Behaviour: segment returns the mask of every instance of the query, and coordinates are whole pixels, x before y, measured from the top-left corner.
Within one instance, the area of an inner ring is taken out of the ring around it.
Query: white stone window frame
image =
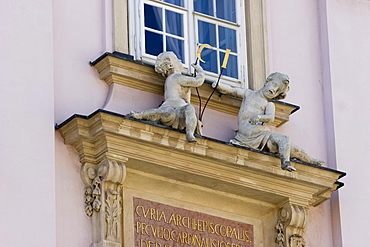
[[[246,59],[243,63],[244,68],[240,75],[244,75],[244,78],[239,78],[242,80],[239,86],[254,89],[260,89],[264,84],[266,77],[270,71],[269,70],[267,39],[266,4],[264,0],[239,0],[243,3],[244,20],[241,21],[243,26],[240,32],[244,34],[244,38],[240,37],[239,39],[247,40],[244,46]],[[135,36],[133,35],[137,29],[138,22],[134,19],[138,17],[135,8],[138,0],[111,0],[112,5],[106,2],[106,14],[111,8],[113,13],[112,20],[112,50],[115,51],[133,55],[136,60],[140,60],[140,56],[135,52]],[[195,61],[196,51],[197,47],[196,44],[189,44],[189,54],[192,54],[189,59]],[[110,40],[109,35],[107,31],[107,44]],[[187,21],[194,21],[194,16]],[[108,24],[105,29],[110,30]]]
[[[182,14],[184,17],[184,54],[184,61],[182,61],[186,68],[189,68],[188,64],[191,62],[188,55],[189,51],[189,23],[188,18],[189,14],[187,9],[170,4],[161,1],[151,0],[134,0],[134,13],[139,13],[139,20],[135,14],[131,15],[130,22],[131,23],[135,24],[133,33],[134,37],[132,41],[133,43],[131,46],[130,53],[133,54],[136,60],[140,60],[146,63],[154,64],[157,56],[150,55],[145,53],[145,35],[144,33],[147,28],[144,27],[144,3],[147,3],[153,6],[162,8],[163,9]],[[165,33],[164,31],[161,33]],[[168,35],[168,33],[165,34]]]
[[[241,0],[236,0],[236,23],[209,16],[201,13],[195,12],[193,6],[193,0],[184,0],[184,7],[181,7],[158,0],[134,0],[136,1],[131,1],[129,13],[135,13],[133,14],[129,14],[129,21],[132,32],[131,32],[134,36],[130,43],[130,54],[134,54],[135,59],[150,64],[154,64],[156,57],[145,53],[145,38],[144,34],[145,30],[144,23],[144,9],[143,11],[144,2],[154,6],[159,7],[183,14],[184,18],[184,59],[183,63],[184,67],[184,73],[190,74],[192,73],[191,64],[196,61],[196,57],[198,45],[198,32],[197,21],[200,20],[206,21],[210,23],[227,27],[232,27],[236,32],[238,66],[237,72],[239,76],[237,79],[223,75],[222,80],[238,86],[244,86],[244,84],[247,80],[247,74],[245,68],[247,62],[246,57],[246,51],[245,32],[239,31],[244,28],[245,21],[244,14],[244,2]],[[218,73],[206,72],[206,80],[213,81],[217,80],[218,76]],[[217,9],[215,5],[213,9]],[[220,60],[220,67],[222,63]]]

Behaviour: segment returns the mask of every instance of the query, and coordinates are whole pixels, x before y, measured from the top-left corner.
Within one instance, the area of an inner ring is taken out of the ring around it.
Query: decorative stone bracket
[[[277,233],[276,237],[277,247],[305,247],[305,241],[303,235],[305,231],[307,215],[307,211],[305,207],[299,206],[288,203],[278,210],[278,219],[277,223],[275,227]]]
[[[88,216],[92,217],[93,239],[92,247],[117,247],[122,246],[122,185],[126,176],[126,168],[124,164],[113,160],[105,159],[96,166],[86,162],[82,167],[81,172],[81,177],[84,183],[87,187],[85,189],[85,211]]]

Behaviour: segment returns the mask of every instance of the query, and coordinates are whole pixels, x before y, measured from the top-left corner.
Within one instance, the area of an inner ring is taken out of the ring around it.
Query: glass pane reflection
[[[204,49],[203,50],[201,56],[204,61],[206,61],[206,63],[202,63],[202,61],[200,64],[203,69],[207,71],[212,72],[217,74],[218,73],[217,56],[217,51],[210,49],[206,48]]]
[[[225,27],[219,26],[219,47],[222,49],[229,49],[233,52],[237,52],[236,35],[236,30],[230,29]]]
[[[236,22],[236,11],[235,0],[216,0],[216,14],[218,18],[233,22]]]
[[[171,34],[179,36],[184,37],[183,17],[183,15],[172,11],[167,10],[165,11],[166,15],[166,32]]]
[[[178,58],[179,59],[184,62],[184,42],[185,41],[170,37],[166,37],[166,49],[167,51],[171,51],[175,53]]]
[[[165,0],[165,2],[176,5],[182,7],[184,7],[184,0]]]
[[[149,54],[156,56],[162,52],[163,52],[163,35],[152,32],[146,30],[145,33],[145,51],[148,55]]]
[[[145,27],[146,27],[161,31],[163,30],[162,21],[162,9],[158,7],[156,7],[146,4],[144,4],[144,13],[145,19],[144,17]]]
[[[214,0],[194,0],[194,10],[197,12],[205,14],[212,16],[214,16],[213,1]]]
[[[226,67],[227,68],[223,70],[223,75],[224,75],[238,79],[238,67],[237,56],[233,55],[230,54],[229,57],[228,62]],[[222,64],[225,54],[224,52],[220,52],[220,60]]]
[[[210,44],[210,45],[215,47],[217,45],[216,42],[216,26],[217,25],[198,20],[198,42],[202,44]]]

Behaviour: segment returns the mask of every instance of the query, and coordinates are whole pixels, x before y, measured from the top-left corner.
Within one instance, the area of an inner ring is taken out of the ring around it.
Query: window
[[[222,71],[223,78],[232,82],[240,82],[245,80],[246,54],[246,45],[243,28],[245,22],[243,1],[239,0],[135,0],[133,12],[139,14],[131,18],[135,23],[135,35],[133,44],[135,57],[149,63],[154,63],[157,55],[164,51],[173,51],[183,63],[185,68],[189,69],[191,64],[195,62],[198,47],[203,44],[208,44],[212,47],[207,47],[202,50],[201,58],[207,63],[200,63],[207,73],[207,79],[212,80],[218,77],[228,48],[229,51],[227,62],[227,68]]]

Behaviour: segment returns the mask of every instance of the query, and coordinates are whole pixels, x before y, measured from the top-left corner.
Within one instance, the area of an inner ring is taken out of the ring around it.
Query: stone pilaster
[[[275,227],[277,233],[275,238],[276,238],[277,247],[305,247],[305,241],[303,237],[305,230],[307,218],[307,211],[305,207],[294,205],[290,203],[286,203],[283,207],[278,210],[278,219],[277,223]]]
[[[121,247],[123,243],[122,234],[122,228],[123,224],[122,219],[122,185],[126,176],[126,168],[123,163],[107,159],[104,159],[98,166],[87,163],[82,166],[81,173],[81,177],[84,183],[87,187],[85,189],[85,211],[88,217],[92,217],[92,235],[93,238],[92,247]]]

